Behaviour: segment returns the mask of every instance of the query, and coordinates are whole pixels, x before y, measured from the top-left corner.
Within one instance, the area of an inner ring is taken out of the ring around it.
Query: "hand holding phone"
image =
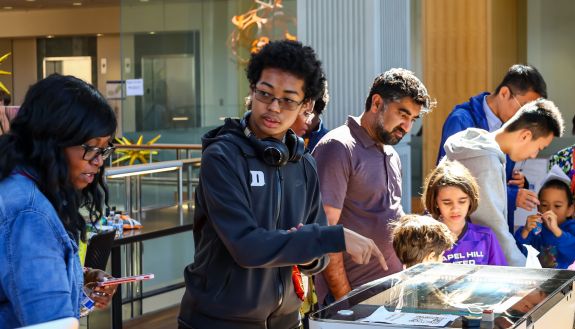
[[[154,278],[154,274],[143,274],[141,275],[137,275],[118,278],[109,278],[104,281],[97,282],[97,286],[101,286],[99,287],[106,286],[115,285],[144,280],[149,280]]]

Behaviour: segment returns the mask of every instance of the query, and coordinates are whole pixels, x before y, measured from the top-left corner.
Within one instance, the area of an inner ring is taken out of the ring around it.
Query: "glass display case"
[[[462,265],[460,264],[420,264],[396,274],[366,284],[349,293],[345,298],[315,313],[310,316],[310,329],[351,328],[436,328],[440,327],[451,328],[532,328],[573,328],[575,315],[575,303],[572,294],[575,271],[546,269],[534,269],[509,267]]]

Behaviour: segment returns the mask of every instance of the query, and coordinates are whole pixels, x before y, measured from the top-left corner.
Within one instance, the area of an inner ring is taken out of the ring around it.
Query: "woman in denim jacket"
[[[14,328],[69,317],[79,317],[80,303],[84,283],[103,280],[108,275],[98,270],[82,270],[78,253],[78,242],[85,239],[86,222],[79,212],[80,207],[86,207],[91,221],[97,220],[102,214],[102,206],[107,200],[107,191],[103,179],[103,162],[115,149],[110,145],[117,125],[114,112],[95,88],[72,76],[52,75],[31,86],[17,115],[12,122],[9,133],[0,137],[0,328]],[[96,303],[96,307],[105,307],[110,301],[115,288],[97,288],[91,297]]]

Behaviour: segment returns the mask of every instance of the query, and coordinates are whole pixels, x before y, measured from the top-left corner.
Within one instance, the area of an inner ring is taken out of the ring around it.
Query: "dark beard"
[[[382,130],[378,132],[378,137],[379,141],[386,145],[395,145],[399,143],[405,134],[405,132],[401,138],[396,137],[396,136],[392,133],[396,131],[400,131],[403,132],[403,131],[397,128],[395,128],[392,132],[388,132],[388,131],[382,129]]]

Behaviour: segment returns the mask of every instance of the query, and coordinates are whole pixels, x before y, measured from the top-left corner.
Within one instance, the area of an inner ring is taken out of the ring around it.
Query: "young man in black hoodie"
[[[194,263],[185,268],[186,291],[182,301],[178,320],[180,328],[287,328],[294,328],[300,325],[299,310],[303,298],[298,273],[315,274],[322,270],[328,262],[327,253],[346,251],[359,263],[367,263],[372,255],[379,259],[382,267],[387,267],[384,259],[372,240],[339,226],[327,226],[319,192],[318,179],[313,158],[303,151],[303,141],[289,129],[300,112],[308,109],[312,101],[320,96],[323,77],[321,65],[312,48],[293,41],[276,41],[266,45],[258,54],[253,54],[247,68],[247,77],[250,83],[252,107],[242,120],[227,119],[224,125],[209,132],[203,138],[203,151],[199,185],[196,191],[195,222],[194,236],[196,251]]]

